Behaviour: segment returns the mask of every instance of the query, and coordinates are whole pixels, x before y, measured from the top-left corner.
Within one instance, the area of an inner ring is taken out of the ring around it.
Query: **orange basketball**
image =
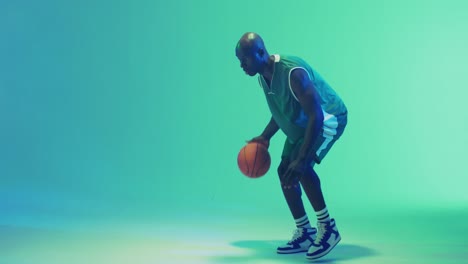
[[[271,159],[269,153],[267,149],[264,145],[258,143],[252,142],[243,147],[238,154],[237,160],[239,168],[244,175],[250,178],[257,178],[262,176],[266,174],[270,167]]]

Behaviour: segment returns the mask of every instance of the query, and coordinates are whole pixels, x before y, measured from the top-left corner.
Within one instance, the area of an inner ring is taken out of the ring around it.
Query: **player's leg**
[[[322,192],[320,179],[315,171],[312,166],[309,166],[305,173],[301,178],[300,182],[305,193],[313,208],[317,215],[317,219],[320,221],[324,221],[331,220],[328,218],[323,218],[328,216],[328,214],[324,215],[323,214],[327,209],[324,197]]]
[[[314,169],[311,167],[306,171],[308,171],[301,179],[301,183],[307,196],[313,207],[317,217],[317,235],[314,241],[310,247],[307,254],[307,259],[316,259],[322,257],[327,254],[338,244],[341,239],[340,233],[339,233],[334,219],[330,217],[321,188],[320,180]]]
[[[293,217],[297,228],[294,232],[293,237],[288,243],[277,248],[277,252],[281,254],[286,254],[302,252],[306,252],[314,240],[316,233],[316,229],[311,227],[310,223],[306,214],[301,196],[301,188],[297,180],[292,186],[287,186],[282,182],[283,175],[286,171],[290,162],[290,155],[295,146],[286,139],[282,155],[282,160],[278,168],[278,173],[280,180],[282,191],[288,206]]]
[[[310,156],[315,158],[308,168],[305,173],[301,178],[300,182],[317,216],[317,226],[318,230],[316,238],[310,247],[307,254],[307,259],[317,259],[327,254],[337,245],[341,238],[335,223],[335,220],[330,217],[325,201],[321,186],[320,178],[319,177],[314,169],[315,161],[320,163],[336,141],[339,136],[335,138],[329,135],[324,135],[323,132],[311,150]],[[294,150],[293,155],[294,156],[298,150]]]
[[[327,218],[326,209],[327,211],[325,200],[322,192],[320,179],[314,169],[313,169],[316,163],[321,161],[336,140],[331,137],[324,137],[322,133],[318,139],[310,150],[308,154],[308,158],[311,162],[307,169],[304,173],[300,178],[300,182],[305,193],[313,208],[317,215],[317,219],[320,221],[328,221],[331,219]],[[292,151],[291,156],[292,158],[296,158],[302,145],[302,139]]]

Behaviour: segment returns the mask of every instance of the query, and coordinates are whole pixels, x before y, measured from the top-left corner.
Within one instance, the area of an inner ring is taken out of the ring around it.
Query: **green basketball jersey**
[[[292,144],[293,143],[304,137],[308,119],[292,90],[290,84],[290,76],[293,69],[300,68],[306,70],[320,98],[321,107],[324,115],[323,126],[323,135],[331,137],[339,136],[347,121],[347,109],[340,97],[337,94],[316,71],[309,66],[305,61],[300,58],[292,56],[275,55],[275,64],[273,76],[271,82],[271,86],[266,82],[262,75],[259,75],[259,82],[264,91],[270,110],[274,119],[280,128],[286,135]]]

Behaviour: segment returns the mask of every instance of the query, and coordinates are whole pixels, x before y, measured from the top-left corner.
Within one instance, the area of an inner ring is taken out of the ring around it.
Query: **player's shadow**
[[[283,259],[285,263],[303,263],[307,262],[316,263],[333,263],[336,261],[342,261],[373,256],[378,255],[378,252],[373,249],[362,246],[349,244],[339,244],[326,256],[318,260],[310,261],[305,258],[306,253],[288,254],[276,254],[276,247],[285,241],[274,241],[252,240],[246,240],[244,241],[236,241],[231,243],[232,246],[248,250],[248,252],[235,255],[229,255],[213,257],[213,263],[255,263],[256,260],[260,261],[264,261],[269,259],[274,260],[275,263],[281,263]]]

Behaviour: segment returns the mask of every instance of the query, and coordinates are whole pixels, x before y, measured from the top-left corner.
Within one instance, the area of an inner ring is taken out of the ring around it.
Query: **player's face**
[[[259,57],[257,53],[253,50],[245,50],[241,48],[237,48],[236,51],[236,55],[240,62],[240,65],[244,72],[250,76],[254,76],[258,73],[259,73],[261,66],[261,62]]]

